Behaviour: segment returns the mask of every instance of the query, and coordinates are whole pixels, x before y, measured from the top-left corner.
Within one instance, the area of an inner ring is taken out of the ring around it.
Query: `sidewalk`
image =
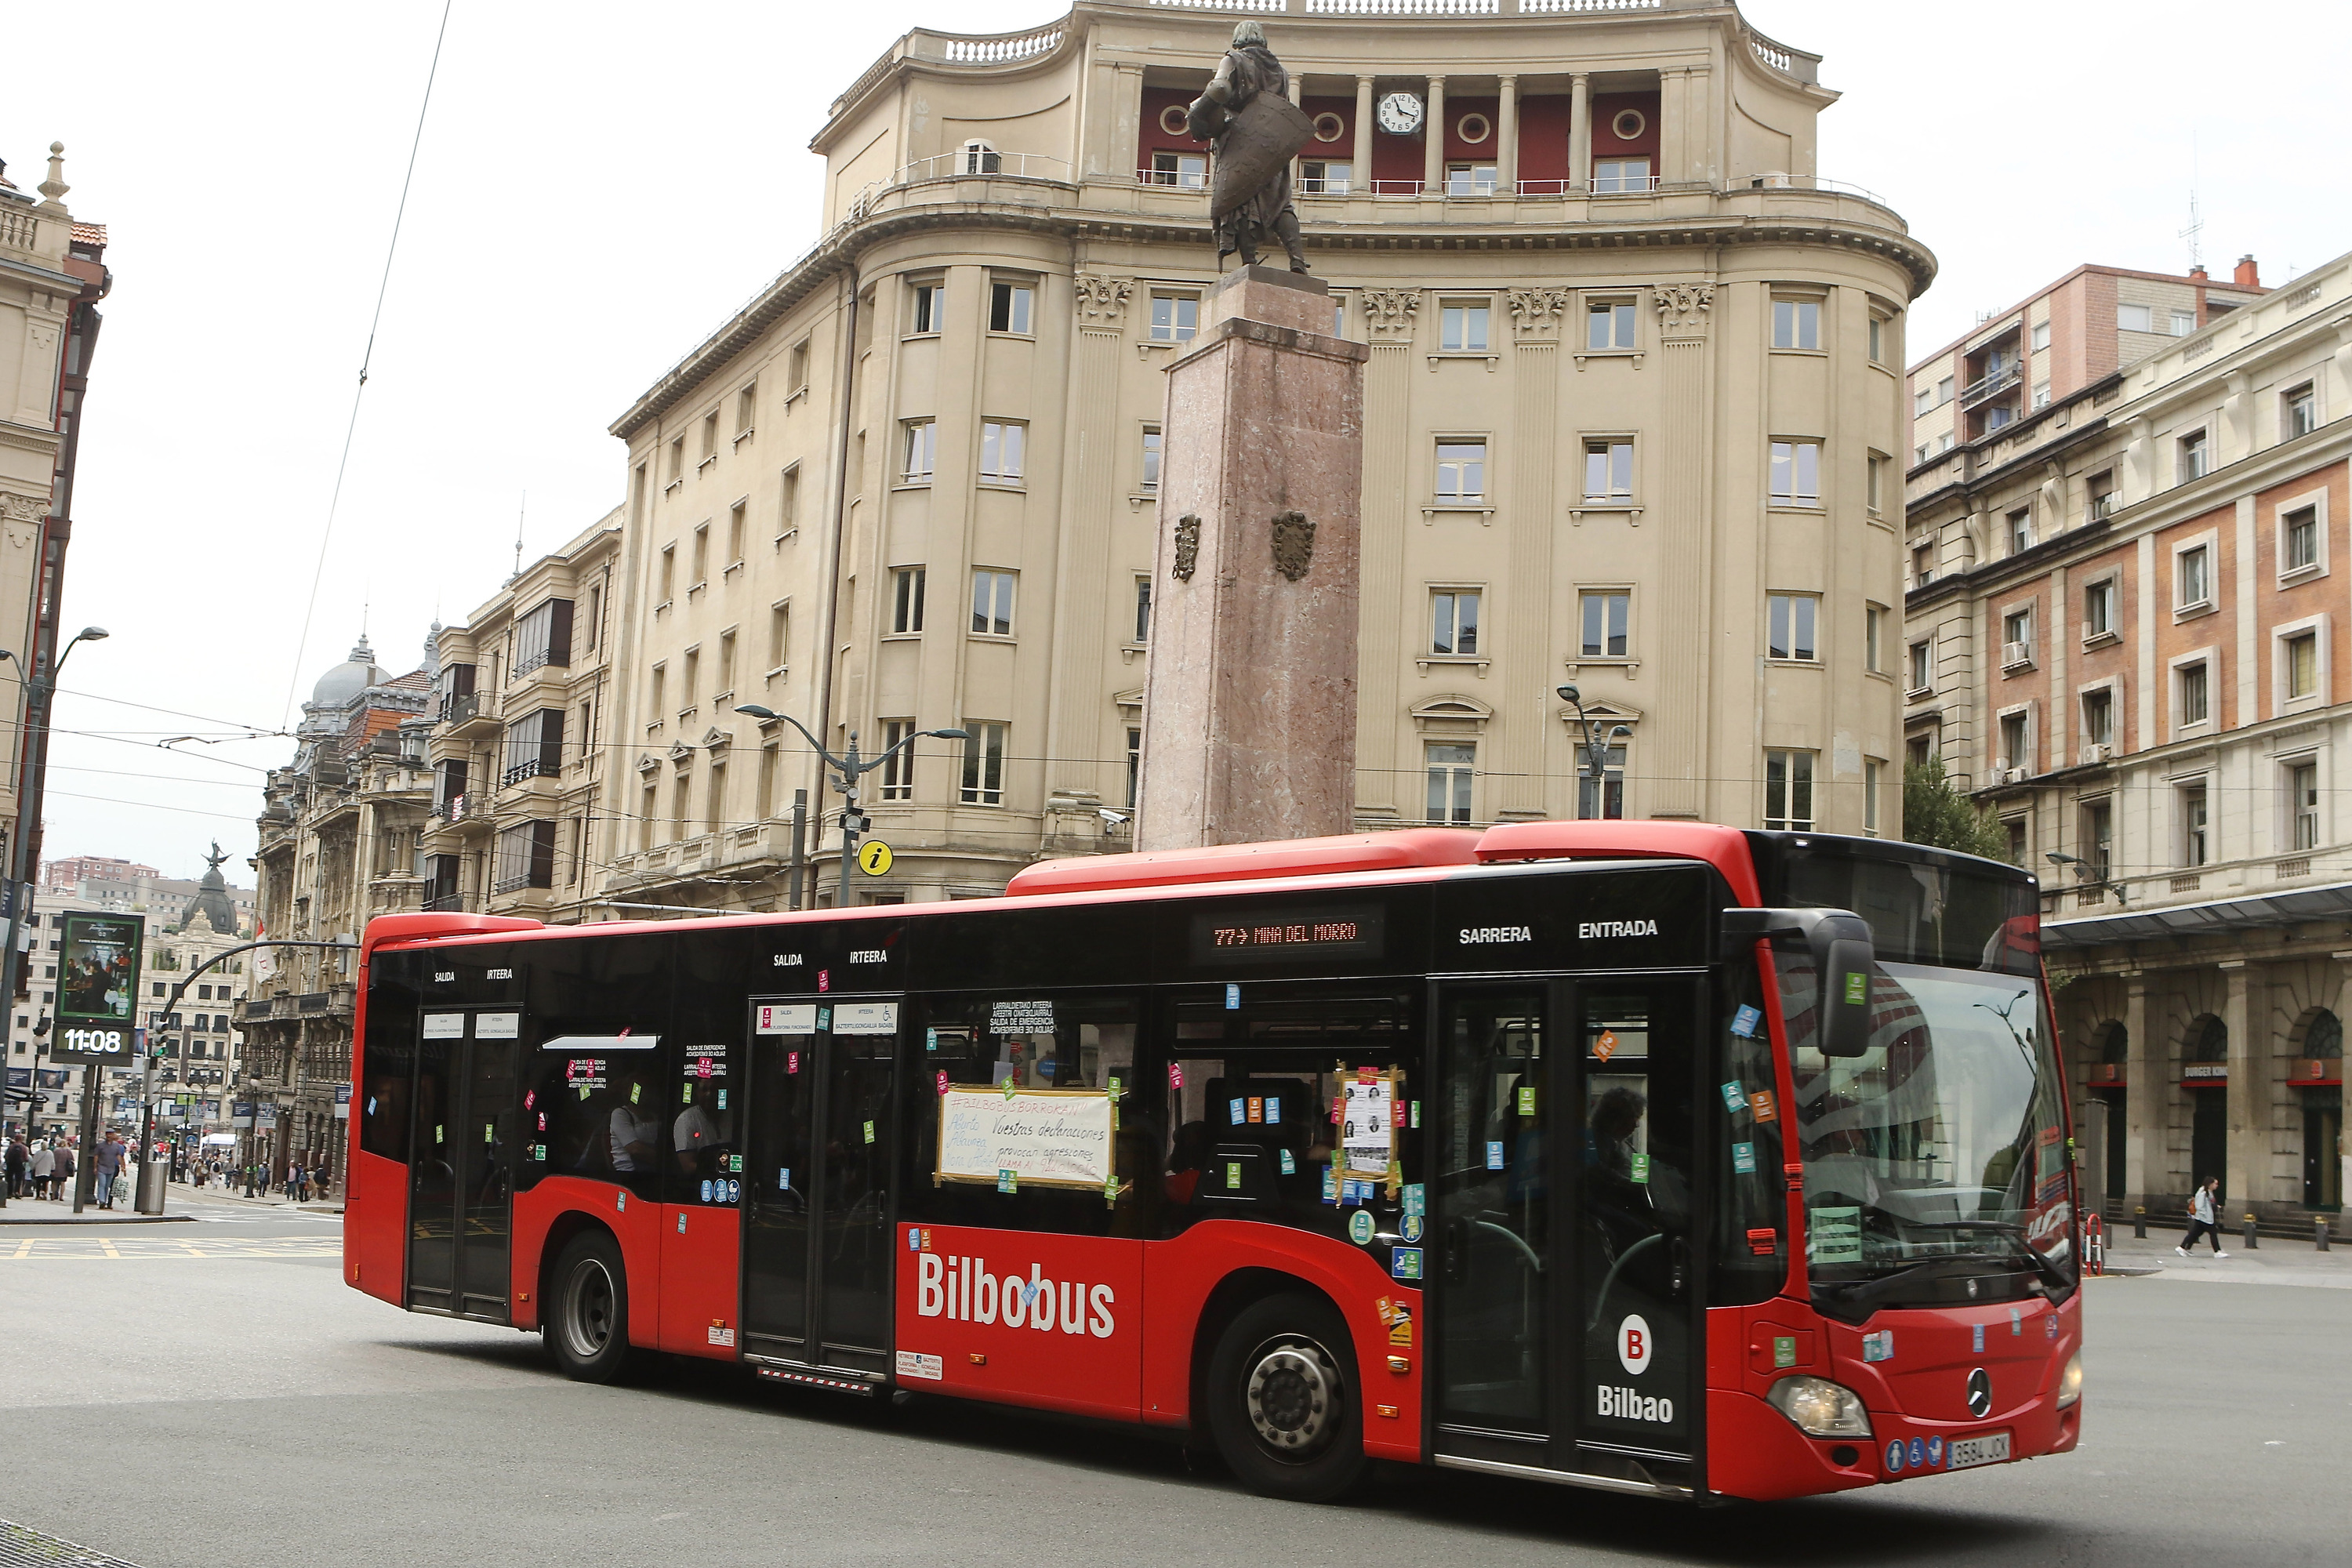
[[[2199,1250],[2183,1259],[2175,1249],[2182,1236],[2182,1226],[2151,1225],[2147,1240],[2134,1240],[2127,1225],[2110,1234],[2106,1257],[2111,1278],[2147,1277],[2214,1283],[2284,1285],[2352,1289],[2352,1244],[2338,1237],[2332,1250],[2319,1253],[2310,1241],[2265,1237],[2257,1250],[2244,1251],[2241,1235],[2224,1236],[2222,1258],[2216,1259],[2208,1242],[2200,1242]]]
[[[30,1226],[69,1226],[111,1225],[146,1225],[188,1221],[194,1217],[189,1214],[167,1212],[159,1215],[140,1215],[126,1206],[109,1211],[91,1205],[78,1215],[73,1213],[70,1201],[53,1203],[40,1200],[12,1198],[0,1212],[0,1227]]]
[[[289,1209],[305,1213],[341,1215],[345,1211],[341,1200],[322,1201],[297,1204],[278,1194],[248,1198],[242,1195],[243,1189],[208,1185],[199,1190],[182,1184],[173,1184],[170,1189],[172,1200],[224,1203],[241,1207],[257,1209],[265,1208]]]

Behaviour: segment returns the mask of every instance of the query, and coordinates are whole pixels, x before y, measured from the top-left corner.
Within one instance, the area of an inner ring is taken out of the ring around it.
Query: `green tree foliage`
[[[2005,830],[1991,813],[1974,805],[1948,781],[1939,758],[1906,767],[1904,776],[1903,822],[1905,837],[1910,842],[2000,860],[2008,858],[2009,849]]]

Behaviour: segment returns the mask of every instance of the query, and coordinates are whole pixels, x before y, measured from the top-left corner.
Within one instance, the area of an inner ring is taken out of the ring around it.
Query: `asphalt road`
[[[150,1568],[238,1564],[757,1564],[879,1562],[1035,1564],[1438,1563],[1487,1568],[1517,1563],[2119,1564],[2343,1561],[2347,1528],[2336,1515],[2352,1415],[2345,1290],[2147,1278],[2091,1281],[2086,1436],[2075,1455],[1793,1503],[1704,1510],[1446,1473],[1389,1468],[1365,1500],[1320,1509],[1258,1500],[1163,1442],[934,1400],[902,1410],[757,1384],[722,1368],[688,1367],[653,1385],[612,1390],[569,1384],[548,1368],[535,1337],[402,1314],[340,1285],[333,1217],[198,1205],[198,1225],[0,1233],[0,1516]]]

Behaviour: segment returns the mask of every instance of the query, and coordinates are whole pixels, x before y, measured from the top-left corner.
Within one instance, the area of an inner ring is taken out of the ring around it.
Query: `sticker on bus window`
[[[1245,1119],[1245,1100],[1242,1098],[1234,1098],[1230,1100],[1229,1108],[1230,1121],[1233,1125],[1244,1125]]]
[[[1374,1237],[1375,1227],[1373,1217],[1367,1210],[1359,1208],[1349,1219],[1349,1233],[1351,1240],[1360,1246],[1370,1243]]]
[[[1421,1184],[1408,1184],[1402,1188],[1403,1213],[1408,1215],[1417,1216],[1425,1215],[1425,1187]]]
[[[1228,983],[1225,988],[1225,1010],[1239,1010],[1241,1004],[1241,988],[1238,983]]]
[[[787,1068],[788,1074],[797,1074],[800,1064],[800,1053],[794,1051],[787,1053]]]
[[[699,1183],[700,1196],[701,1202],[708,1203],[712,1202],[714,1183],[710,1180],[705,1179]]]
[[[1761,1018],[1760,1008],[1744,1004],[1737,1009],[1729,1029],[1735,1036],[1745,1038],[1754,1038],[1756,1028]]]
[[[532,1158],[535,1163],[545,1163],[547,1159],[547,1146],[542,1143],[533,1145]]]
[[[1262,1123],[1265,1120],[1265,1100],[1260,1097],[1250,1097],[1247,1100],[1247,1121],[1253,1124]]]
[[[1414,1130],[1419,1130],[1422,1124],[1421,1121],[1422,1102],[1416,1100],[1410,1103],[1410,1127]]]
[[[1323,1202],[1329,1204],[1337,1204],[1339,1195],[1339,1182],[1336,1172],[1328,1165],[1322,1170]]]
[[[1279,1152],[1279,1163],[1281,1173],[1287,1175],[1296,1173],[1296,1162],[1292,1152],[1286,1148]]]
[[[1792,1335],[1774,1336],[1773,1344],[1773,1364],[1776,1369],[1793,1367],[1797,1361],[1796,1338]]]
[[[2022,1333],[2021,1314],[2018,1309],[2011,1308],[2009,1314],[2012,1337],[2021,1337]]]
[[[694,1087],[691,1082],[681,1085],[681,1105],[691,1105],[693,1100]]]
[[[1183,1076],[1181,1063],[1171,1062],[1169,1068],[1169,1078],[1170,1087],[1173,1089],[1181,1089],[1183,1086]]]
[[[629,1100],[631,1104],[636,1104],[640,1101],[642,1090],[642,1085],[634,1083],[630,1086]]]
[[[1486,1145],[1486,1169],[1493,1171],[1499,1171],[1505,1169],[1505,1146],[1502,1141],[1489,1141]]]
[[[949,1092],[950,1079],[948,1072],[944,1069],[939,1069],[935,1077],[935,1089],[938,1095],[944,1096]]]
[[[1592,1053],[1599,1061],[1605,1063],[1617,1049],[1620,1042],[1612,1031],[1604,1027],[1592,1045]]]
[[[1738,1080],[1726,1081],[1721,1087],[1721,1093],[1729,1113],[1737,1114],[1748,1108],[1748,1098],[1743,1084]]]
[[[1864,1358],[1866,1363],[1878,1363],[1891,1361],[1894,1355],[1895,1336],[1892,1330],[1883,1330],[1864,1334],[1862,1340]]]
[[[722,1110],[727,1110],[728,1090],[722,1088],[717,1090],[716,1109]]]
[[[1753,1142],[1739,1142],[1732,1145],[1732,1162],[1735,1172],[1738,1173],[1754,1173],[1757,1168],[1755,1148]]]
[[[740,1173],[743,1170],[742,1155],[737,1154],[727,1156],[728,1164],[727,1168],[731,1172]]]
[[[1263,1101],[1264,1121],[1269,1124],[1278,1123],[1281,1120],[1279,1097],[1266,1097]]]
[[[1009,1169],[1000,1169],[998,1175],[997,1189],[1000,1193],[1010,1194],[1017,1192],[1017,1175],[1015,1171]]]
[[[1768,1089],[1760,1089],[1750,1093],[1749,1101],[1752,1113],[1759,1122],[1769,1122],[1775,1120],[1776,1114],[1773,1093]]]
[[[1649,1182],[1650,1156],[1645,1152],[1636,1152],[1630,1155],[1630,1178],[1633,1183],[1645,1184]]]
[[[1423,1234],[1425,1223],[1422,1216],[1415,1215],[1408,1215],[1402,1220],[1402,1232],[1406,1242],[1418,1242]]]
[[[1972,1352],[1980,1353],[1985,1351],[1985,1325],[1981,1323],[1972,1324]]]
[[[780,1194],[790,1192],[792,1184],[792,1174],[790,1167],[779,1167],[777,1188]]]
[[[1536,1116],[1536,1095],[1533,1086],[1520,1086],[1517,1091],[1517,1111],[1521,1118]]]
[[[1417,1247],[1396,1247],[1391,1249],[1391,1277],[1401,1280],[1420,1280],[1423,1277],[1423,1250]]]
[[[867,1120],[863,1124],[864,1142],[868,1144],[876,1142],[876,1129],[874,1121]]]
[[[1224,1184],[1227,1190],[1237,1191],[1241,1188],[1243,1166],[1241,1162],[1226,1162],[1224,1172]]]
[[[920,1250],[921,1233],[919,1227],[909,1226],[907,1232],[908,1251],[916,1252]]]

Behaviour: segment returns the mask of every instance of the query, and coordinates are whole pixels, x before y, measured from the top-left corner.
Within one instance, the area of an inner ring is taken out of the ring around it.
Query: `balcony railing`
[[[929,181],[973,177],[1004,177],[1070,183],[1072,166],[1067,160],[1033,153],[1007,153],[986,149],[964,148],[914,162],[899,167],[893,184],[912,184]]]
[[[1959,395],[1963,409],[1974,406],[2019,384],[2023,374],[2020,362],[2008,362],[1988,370],[1987,374],[1965,388]]]
[[[561,773],[561,763],[542,758],[529,761],[507,768],[502,774],[501,787],[509,787],[537,777],[559,777]]]

